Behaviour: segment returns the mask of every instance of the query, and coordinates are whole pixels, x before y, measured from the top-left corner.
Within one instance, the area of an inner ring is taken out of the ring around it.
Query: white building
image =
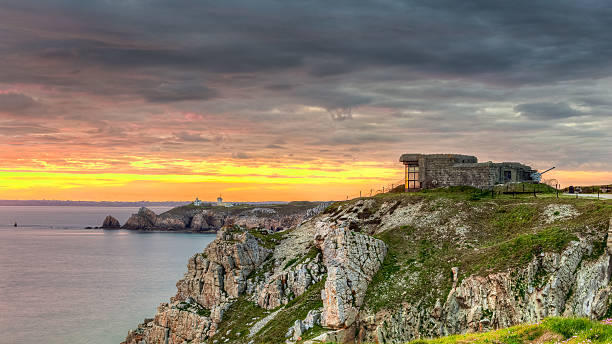
[[[197,196],[193,203],[194,206],[200,206],[202,205],[202,201],[198,199],[198,198]]]

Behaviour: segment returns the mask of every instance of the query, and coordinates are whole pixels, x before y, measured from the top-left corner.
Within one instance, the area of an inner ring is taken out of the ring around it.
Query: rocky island
[[[273,232],[250,227],[247,220],[226,221],[213,242],[189,260],[186,274],[177,284],[177,294],[161,305],[153,318],[147,319],[127,335],[126,344],[183,343],[307,343],[331,342],[399,343],[417,339],[491,330],[522,324],[535,324],[551,316],[583,317],[594,319],[611,316],[612,237],[611,232],[612,202],[547,197],[529,198],[484,198],[471,188],[448,188],[412,193],[391,193],[334,203],[318,214],[298,223],[286,222],[283,231]],[[140,216],[129,223],[138,227],[162,223],[152,216],[145,223]]]
[[[258,228],[276,231],[294,227],[303,221],[319,213],[328,206],[331,202],[290,202],[286,204],[255,205],[245,204],[229,207],[209,205],[197,205],[191,204],[177,207],[158,215],[146,207],[141,207],[137,213],[133,215],[121,226],[118,220],[109,215],[103,222],[102,228],[109,229],[115,229],[119,228],[134,230],[181,231],[216,231],[224,226],[238,225],[247,228]]]

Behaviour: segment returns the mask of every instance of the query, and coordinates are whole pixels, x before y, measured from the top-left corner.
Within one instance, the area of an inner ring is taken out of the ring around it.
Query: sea
[[[214,234],[206,234],[89,229],[83,229],[88,226],[99,226],[107,215],[112,214],[122,223],[139,208],[122,207],[26,206],[0,206],[0,344],[40,343],[51,344],[81,343],[102,344],[119,343],[125,339],[129,329],[135,328],[146,317],[153,317],[159,304],[168,301],[176,292],[176,282],[184,275],[189,257],[202,250],[215,238]],[[153,206],[152,210],[158,214],[170,208]]]

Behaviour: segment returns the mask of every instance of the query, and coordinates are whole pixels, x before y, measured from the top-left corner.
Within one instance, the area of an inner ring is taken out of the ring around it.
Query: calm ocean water
[[[168,301],[176,292],[175,282],[186,272],[187,259],[214,239],[214,234],[167,233],[147,233],[124,231],[83,230],[84,226],[98,226],[106,215],[111,214],[123,223],[137,208],[79,207],[0,207],[0,343],[12,344],[31,343],[61,344],[68,343],[119,343],[124,339],[129,329],[134,328],[145,318],[153,315],[159,303]],[[157,214],[169,208],[152,208]],[[14,222],[19,224],[18,228],[11,227]]]

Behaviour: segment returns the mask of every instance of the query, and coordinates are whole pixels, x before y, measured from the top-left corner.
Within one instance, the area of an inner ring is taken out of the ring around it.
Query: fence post
[[[360,189],[359,195],[360,199],[362,197],[362,193]]]

